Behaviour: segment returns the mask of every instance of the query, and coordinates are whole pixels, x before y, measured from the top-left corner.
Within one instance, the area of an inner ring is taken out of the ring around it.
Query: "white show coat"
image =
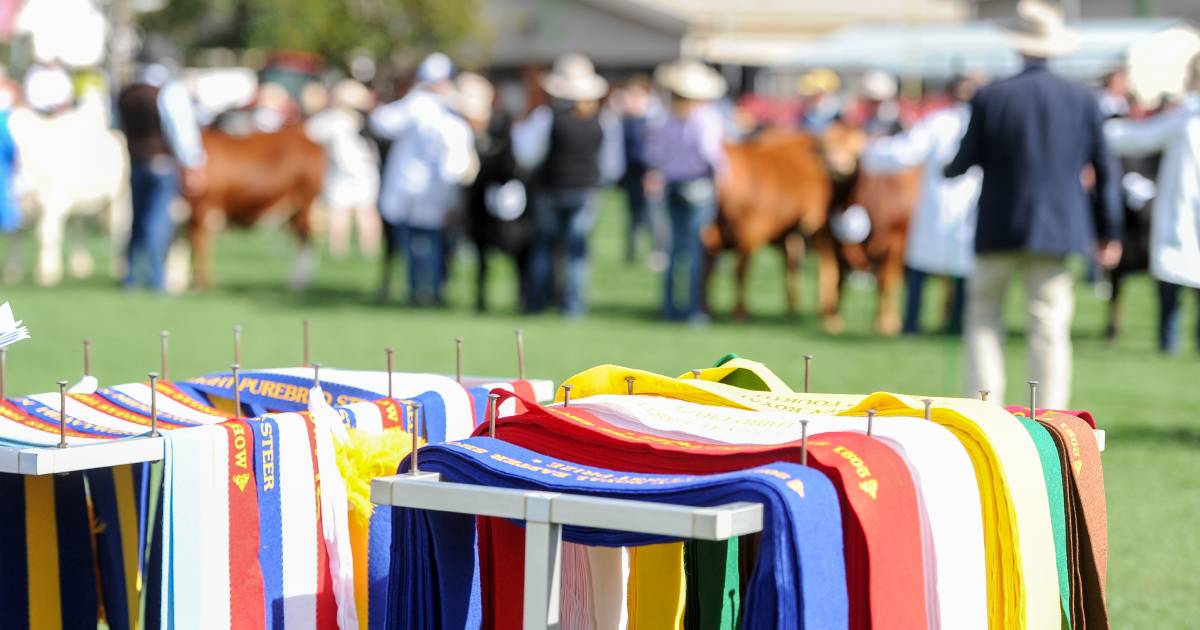
[[[1200,288],[1200,93],[1190,92],[1180,108],[1140,121],[1114,119],[1105,124],[1105,136],[1113,153],[1120,156],[1143,156],[1162,151],[1163,156],[1158,173],[1157,193],[1151,215],[1150,260],[1151,273],[1157,279],[1174,284]]]
[[[974,167],[962,176],[948,179],[943,176],[943,167],[954,158],[970,116],[969,105],[957,104],[952,107],[929,114],[908,130],[900,134],[872,141],[862,155],[861,165],[865,172],[880,174],[894,173],[918,166],[923,168],[921,189],[917,207],[909,228],[905,259],[906,266],[926,273],[959,277],[969,276],[973,268],[976,209],[982,177],[979,167]]]

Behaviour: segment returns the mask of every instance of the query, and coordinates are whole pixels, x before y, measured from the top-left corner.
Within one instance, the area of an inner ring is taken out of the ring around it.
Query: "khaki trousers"
[[[1010,280],[1015,276],[1024,277],[1027,293],[1028,379],[1039,381],[1037,407],[1067,409],[1071,389],[1072,355],[1070,330],[1074,307],[1073,278],[1063,257],[1023,253],[982,254],[977,257],[973,276],[969,279],[964,330],[967,396],[976,397],[980,389],[990,391],[991,399],[1003,404],[1028,404],[1028,392],[1023,388],[1006,398],[1003,347],[1006,331],[1003,318],[1005,298]]]

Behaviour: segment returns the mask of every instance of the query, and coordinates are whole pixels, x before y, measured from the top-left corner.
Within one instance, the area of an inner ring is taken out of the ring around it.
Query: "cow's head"
[[[865,149],[868,139],[867,134],[860,129],[839,122],[830,125],[820,137],[820,146],[821,154],[832,179],[836,181],[842,181],[852,176],[856,172],[859,158]]]

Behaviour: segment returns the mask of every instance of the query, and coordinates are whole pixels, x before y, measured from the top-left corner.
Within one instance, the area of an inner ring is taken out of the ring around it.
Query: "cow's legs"
[[[211,288],[212,282],[211,250],[213,243],[215,227],[209,225],[207,208],[198,205],[193,208],[193,212],[188,225],[188,234],[191,247],[193,278],[193,285],[196,289],[203,290]]]
[[[45,206],[37,226],[38,238],[38,262],[35,277],[38,284],[42,286],[55,286],[61,281],[63,273],[63,240],[66,218],[66,208]]]
[[[897,230],[890,237],[890,243],[883,261],[879,267],[877,276],[879,295],[879,308],[876,321],[876,328],[878,333],[885,336],[894,336],[900,333],[901,326],[898,297],[903,278],[903,258],[905,233]]]
[[[738,249],[736,253],[735,284],[735,305],[732,315],[735,320],[744,320],[747,318],[746,295],[746,282],[750,259],[751,252]]]
[[[802,279],[801,266],[804,255],[804,240],[801,234],[797,232],[791,232],[784,237],[782,244],[785,267],[785,286],[787,306],[787,312],[789,316],[795,316],[798,312],[801,290],[801,283]]]
[[[67,272],[74,278],[86,278],[91,276],[95,267],[94,259],[84,243],[84,229],[78,220],[74,221],[67,220],[64,229],[64,248],[67,252]]]
[[[290,218],[290,224],[299,241],[299,250],[293,266],[290,287],[295,290],[302,290],[307,288],[311,283],[315,274],[318,258],[312,243],[312,207],[317,194],[313,193],[304,196],[296,206],[300,209]]]
[[[822,228],[813,236],[813,248],[817,254],[819,309],[823,328],[827,334],[840,334],[844,328],[843,321],[839,313],[841,274],[831,234],[827,228]]]
[[[1122,311],[1120,301],[1120,294],[1125,273],[1123,269],[1117,268],[1110,271],[1111,291],[1107,306],[1108,320],[1105,332],[1105,338],[1108,343],[1114,344],[1120,336],[1122,325]]]
[[[486,290],[487,286],[489,248],[481,241],[476,241],[477,251],[477,265],[476,294],[476,308],[478,312],[486,312],[487,308]]]

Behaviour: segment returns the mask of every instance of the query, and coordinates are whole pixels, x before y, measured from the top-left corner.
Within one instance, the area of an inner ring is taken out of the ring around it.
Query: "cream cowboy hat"
[[[452,100],[454,108],[467,119],[487,121],[491,115],[495,91],[491,82],[481,75],[470,72],[464,72],[459,74],[455,81],[456,90]]]
[[[335,84],[331,92],[331,100],[334,106],[346,107],[362,111],[370,110],[374,103],[374,98],[369,88],[359,81],[352,79],[342,79]]]
[[[864,74],[861,83],[863,96],[874,101],[890,101],[898,95],[898,85],[896,79],[886,72],[879,70],[871,70]]]
[[[724,96],[728,87],[725,80],[716,70],[696,60],[680,60],[672,63],[660,65],[655,71],[655,80],[674,94],[689,100],[714,100]]]
[[[575,101],[598,100],[606,94],[608,89],[608,82],[596,73],[592,62],[585,56],[574,53],[568,53],[557,58],[551,72],[542,79],[541,86],[550,96],[561,99]]]
[[[1077,33],[1066,26],[1062,8],[1040,0],[1021,0],[1016,7],[1016,20],[1009,28],[1009,37],[1013,46],[1023,55],[1044,59],[1069,54],[1078,49],[1080,41]]]

